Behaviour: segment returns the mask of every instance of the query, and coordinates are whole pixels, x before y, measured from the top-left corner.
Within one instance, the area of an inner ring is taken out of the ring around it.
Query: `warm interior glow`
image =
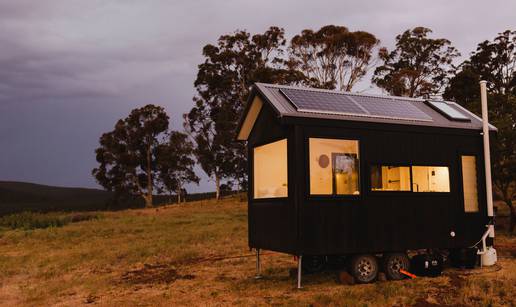
[[[287,169],[287,140],[283,139],[275,142],[254,148],[254,162],[253,166],[254,176],[254,198],[265,198],[288,197],[288,189],[287,180],[288,176]]]
[[[310,194],[315,195],[330,195],[334,194],[341,195],[346,195],[359,194],[359,164],[358,141],[354,140],[322,139],[320,138],[309,138],[309,145],[310,188]]]
[[[371,189],[374,191],[410,191],[410,168],[407,166],[386,166],[372,165],[371,168]]]
[[[438,166],[412,166],[412,176],[413,192],[450,192],[449,171],[448,167]]]
[[[477,181],[476,164],[476,160],[475,156],[462,156],[462,174],[464,198],[464,206],[465,212],[478,212],[479,210],[478,200]]]

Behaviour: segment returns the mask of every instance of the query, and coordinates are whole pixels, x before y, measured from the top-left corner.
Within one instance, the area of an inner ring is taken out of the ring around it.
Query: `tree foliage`
[[[92,173],[98,183],[108,190],[113,191],[117,194],[129,193],[143,197],[147,207],[152,206],[153,189],[157,187],[156,174],[158,170],[156,153],[159,145],[159,138],[168,130],[169,118],[161,106],[147,105],[141,108],[134,109],[127,118],[118,120],[113,131],[103,134],[100,139],[100,147],[96,149],[96,159],[100,164],[98,168],[93,169]]]
[[[351,91],[354,85],[364,76],[374,63],[373,58],[373,50],[379,45],[379,41],[373,34],[363,31],[352,32],[343,26],[327,25],[316,31],[310,29],[306,29],[292,38],[289,49],[290,55],[290,64],[304,74],[306,83],[314,87],[330,89],[337,89],[347,91]]]
[[[385,90],[392,95],[414,97],[427,97],[431,95],[439,94],[445,86],[452,71],[452,62],[454,58],[460,55],[456,48],[454,48],[449,40],[442,38],[434,39],[427,36],[432,32],[429,28],[417,27],[411,30],[407,30],[396,37],[396,46],[394,50],[390,52],[385,49],[380,49],[379,56],[383,64],[375,69],[374,75],[372,80],[374,84]]]
[[[511,200],[516,196],[515,182],[516,178],[516,58],[516,31],[506,31],[501,33],[492,41],[485,41],[479,44],[476,51],[472,53],[469,59],[460,65],[459,69],[445,90],[444,97],[448,99],[452,99],[480,115],[481,110],[478,86],[479,80],[487,80],[488,89],[490,94],[488,99],[489,107],[489,121],[498,128],[497,136],[493,143],[493,157],[492,162],[495,191],[498,195],[509,206],[511,217],[511,232],[516,224],[516,213]]]
[[[198,184],[200,179],[194,172],[195,161],[193,158],[193,152],[194,148],[192,143],[186,134],[178,131],[173,131],[169,134],[167,142],[159,145],[157,152],[157,158],[159,174],[159,178],[161,182],[162,187],[167,190],[176,192],[178,199],[178,203],[181,202],[182,189],[186,183],[194,182]]]
[[[220,188],[221,180],[228,179],[236,179],[241,185],[245,184],[247,162],[246,158],[245,145],[234,141],[235,130],[238,119],[243,113],[244,104],[249,94],[251,86],[256,82],[264,82],[282,84],[297,82],[303,76],[290,68],[287,61],[282,58],[286,41],[284,37],[284,30],[277,27],[271,27],[262,34],[252,35],[245,31],[237,31],[232,34],[220,36],[216,45],[208,44],[203,49],[204,62],[200,64],[195,84],[197,94],[194,98],[195,106],[184,117],[186,129],[195,142],[195,155],[202,168],[216,183],[217,198],[220,198]]]

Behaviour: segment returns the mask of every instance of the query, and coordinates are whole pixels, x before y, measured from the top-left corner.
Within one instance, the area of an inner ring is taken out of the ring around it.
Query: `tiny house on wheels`
[[[301,271],[313,272],[319,270],[331,259],[345,259],[355,280],[363,283],[375,280],[379,270],[383,270],[389,279],[402,279],[401,269],[409,270],[408,250],[457,250],[483,244],[479,254],[494,254],[491,247],[494,231],[492,225],[492,201],[490,191],[490,172],[487,181],[484,148],[488,144],[489,131],[493,134],[497,129],[459,105],[448,101],[372,95],[256,83],[253,88],[237,131],[237,140],[247,141],[249,170],[248,205],[249,247],[257,250],[257,269],[259,275],[260,263],[259,252],[264,249],[296,255],[298,260],[298,287],[300,287]]]

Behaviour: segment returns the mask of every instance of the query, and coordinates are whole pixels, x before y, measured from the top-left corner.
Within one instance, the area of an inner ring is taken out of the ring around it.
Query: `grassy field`
[[[30,215],[18,217],[26,222],[15,224],[8,217],[0,221],[0,304],[7,306],[19,305],[40,306],[53,305],[72,306],[86,304],[114,306],[129,305],[148,306],[171,305],[267,305],[271,304],[292,305],[404,306],[471,305],[516,305],[516,237],[501,236],[497,238],[501,255],[498,267],[468,275],[463,272],[453,272],[441,277],[350,286],[338,284],[335,273],[330,272],[304,277],[302,290],[295,289],[295,278],[289,276],[289,272],[296,264],[292,256],[270,253],[263,255],[263,280],[254,280],[255,260],[247,245],[247,219],[245,203],[231,198],[220,202],[204,201],[161,207],[157,209],[136,209],[114,212],[94,212],[78,217],[72,213]],[[222,259],[229,256],[245,256]]]

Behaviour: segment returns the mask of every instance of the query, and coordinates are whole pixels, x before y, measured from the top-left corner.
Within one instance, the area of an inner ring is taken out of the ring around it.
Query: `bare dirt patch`
[[[133,284],[169,284],[174,282],[179,279],[191,280],[195,278],[195,276],[191,274],[183,274],[179,273],[177,269],[166,264],[143,264],[145,265],[141,268],[129,271],[121,275],[121,281],[126,283]]]

